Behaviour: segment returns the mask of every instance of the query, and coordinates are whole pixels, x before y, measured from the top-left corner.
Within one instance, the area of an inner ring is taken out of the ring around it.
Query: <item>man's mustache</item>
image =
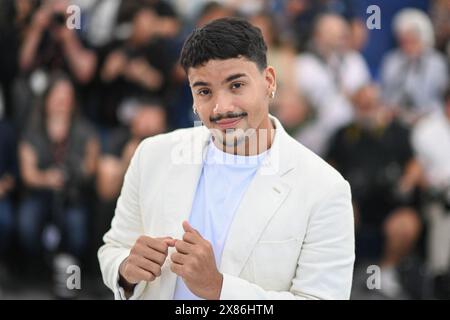
[[[215,115],[217,116],[212,116],[210,117],[210,121],[213,122],[219,121],[225,119],[230,119],[237,118],[245,116],[247,116],[247,114],[246,112],[238,113],[228,112],[230,113]]]

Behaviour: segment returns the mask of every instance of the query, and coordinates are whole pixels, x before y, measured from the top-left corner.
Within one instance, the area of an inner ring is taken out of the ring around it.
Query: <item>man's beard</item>
[[[225,147],[236,147],[240,145],[245,141],[246,135],[243,131],[242,129],[226,129],[225,132],[221,132],[215,136],[221,144]]]
[[[218,139],[219,142],[225,147],[236,147],[240,145],[244,141],[247,134],[244,130],[239,128],[235,129],[234,127],[230,129],[225,129],[225,132],[219,129],[214,129],[215,133],[213,136]],[[216,116],[211,116],[209,121],[214,123],[221,120],[226,119],[244,118],[248,116],[247,112],[238,112],[234,113],[230,112],[225,114],[220,114]]]
[[[355,118],[355,122],[357,123],[359,127],[365,130],[370,131],[376,128],[377,124],[377,123],[373,117],[371,116],[360,116]]]

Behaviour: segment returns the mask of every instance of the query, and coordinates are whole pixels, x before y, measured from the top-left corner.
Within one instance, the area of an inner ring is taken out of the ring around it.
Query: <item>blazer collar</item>
[[[286,174],[295,168],[294,160],[291,153],[293,140],[286,132],[279,121],[274,117],[270,116],[271,120],[274,122],[276,130],[274,140],[268,154],[248,188],[235,215],[230,228],[224,248],[220,265],[220,271],[235,276],[239,276],[243,269],[252,251],[262,234],[267,225],[289,194],[291,187],[283,178]]]

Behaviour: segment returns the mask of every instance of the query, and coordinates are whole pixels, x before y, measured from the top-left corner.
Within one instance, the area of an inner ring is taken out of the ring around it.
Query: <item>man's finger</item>
[[[135,264],[140,268],[148,272],[152,273],[155,277],[155,278],[160,276],[161,274],[161,270],[160,265],[143,257],[136,257],[135,260]]]
[[[172,238],[174,237],[167,236],[166,237],[162,237],[156,238],[156,239],[160,240],[165,243],[168,247],[173,247],[175,245],[176,239]]]
[[[200,233],[190,225],[188,221],[183,221],[182,225],[185,232],[191,232],[196,234],[200,236]]]
[[[167,254],[168,248],[168,246],[166,242],[162,240],[157,238],[153,238],[145,236],[141,236],[138,241],[139,241],[144,244],[151,248],[160,252],[164,254]]]
[[[165,240],[174,239],[172,237],[168,236],[164,237],[158,237],[154,239],[163,240],[164,241]]]
[[[180,253],[187,254],[191,253],[193,250],[193,244],[180,240],[178,240],[175,245],[176,250]]]
[[[167,255],[162,253],[147,246],[137,245],[136,248],[136,252],[137,254],[142,256],[147,259],[152,261],[162,266],[164,263],[166,259]]]
[[[186,261],[187,256],[178,252],[174,252],[171,256],[171,261],[178,264],[183,265]]]
[[[177,241],[176,239],[171,238],[169,239],[164,239],[163,241],[170,247],[174,247]]]
[[[130,268],[129,272],[130,278],[137,280],[136,282],[142,281],[143,280],[149,282],[153,281],[155,278],[155,277],[152,273],[141,268],[137,266],[130,266]]]
[[[172,262],[171,265],[171,271],[178,275],[178,276],[183,277],[184,275],[184,270],[183,265]]]

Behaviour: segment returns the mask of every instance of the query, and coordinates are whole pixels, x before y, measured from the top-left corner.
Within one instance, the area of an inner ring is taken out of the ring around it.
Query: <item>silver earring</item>
[[[271,99],[274,99],[275,97],[276,92],[274,91],[272,91],[271,94]]]

